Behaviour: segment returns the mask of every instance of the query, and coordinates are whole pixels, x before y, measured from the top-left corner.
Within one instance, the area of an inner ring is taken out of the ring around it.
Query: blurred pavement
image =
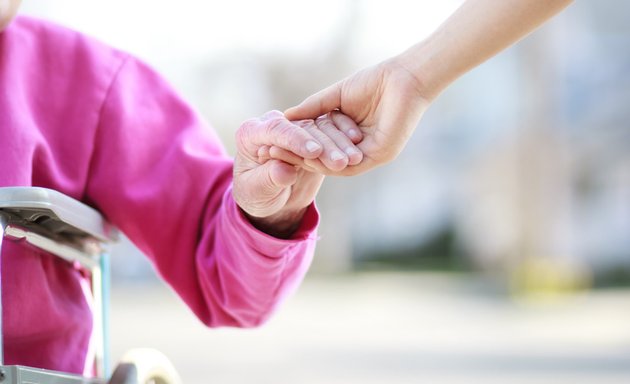
[[[159,285],[126,286],[115,288],[112,299],[112,348],[115,359],[131,347],[156,347],[172,359],[186,384],[217,383],[233,384],[248,383],[486,383],[630,383],[630,290],[600,291],[543,302],[512,300],[497,294],[490,283],[479,278],[419,273],[380,273],[358,273],[334,277],[310,276],[299,291],[266,326],[253,330],[225,329],[206,330],[168,289]]]

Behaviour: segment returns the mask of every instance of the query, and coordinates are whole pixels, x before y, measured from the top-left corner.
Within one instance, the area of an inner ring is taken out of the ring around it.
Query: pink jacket
[[[312,259],[319,216],[314,206],[310,207],[299,230],[291,240],[276,239],[258,231],[245,220],[233,200],[231,192],[232,164],[214,132],[177,94],[159,75],[138,60],[75,32],[41,21],[20,16],[0,36],[0,186],[40,186],[55,189],[97,208],[150,258],[161,276],[179,294],[200,320],[209,326],[255,326],[266,320],[274,310],[300,283]],[[80,373],[90,371],[92,362],[88,353],[91,313],[84,293],[86,284],[80,272],[59,260],[5,240],[2,257],[2,286],[5,362]]]

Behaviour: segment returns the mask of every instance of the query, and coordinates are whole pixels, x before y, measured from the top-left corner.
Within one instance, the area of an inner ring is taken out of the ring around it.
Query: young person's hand
[[[395,58],[363,70],[311,96],[295,107],[288,109],[285,113],[288,119],[296,119],[311,118],[322,115],[317,121],[318,125],[327,124],[348,125],[347,119],[355,122],[359,129],[361,138],[357,145],[364,157],[360,164],[350,166],[333,173],[339,175],[353,175],[365,172],[375,167],[391,161],[401,152],[430,102],[423,92],[420,80]],[[320,172],[331,173],[312,160],[306,159],[305,164]]]
[[[291,120],[314,118],[326,114],[334,121],[338,111],[351,118],[358,126],[365,137],[358,145],[364,157],[360,164],[346,168],[334,174],[349,175],[361,173],[392,160],[400,153],[419,122],[424,112],[439,93],[460,76],[521,38],[570,4],[572,0],[466,0],[432,35],[400,54],[375,66],[363,70],[309,97],[300,104],[285,111],[286,117]],[[306,159],[305,164],[315,167],[312,161]]]

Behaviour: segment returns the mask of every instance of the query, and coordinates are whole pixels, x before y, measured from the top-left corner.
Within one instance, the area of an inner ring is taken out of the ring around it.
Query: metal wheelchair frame
[[[164,358],[158,358],[159,362],[141,362],[131,361],[120,365],[113,374],[111,381],[106,381],[110,371],[108,318],[109,296],[109,254],[108,244],[117,238],[117,230],[105,221],[98,211],[74,199],[50,189],[35,187],[0,187],[0,259],[2,255],[2,245],[4,240],[23,242],[28,246],[33,246],[59,257],[89,273],[94,301],[93,312],[93,338],[97,343],[95,363],[96,378],[89,378],[74,374],[16,365],[10,366],[4,365],[3,349],[1,283],[2,272],[0,263],[0,384],[64,384],[147,383],[151,382],[169,384],[181,381],[168,361]],[[141,371],[146,376],[141,379],[133,375]],[[155,360],[156,352],[148,358]]]

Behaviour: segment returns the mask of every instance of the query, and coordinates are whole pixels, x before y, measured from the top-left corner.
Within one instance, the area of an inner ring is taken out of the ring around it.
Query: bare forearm
[[[468,0],[439,27],[430,37],[414,46],[396,58],[404,67],[411,71],[420,82],[425,98],[433,99],[452,82],[463,74],[517,41],[569,5],[573,0]]]

